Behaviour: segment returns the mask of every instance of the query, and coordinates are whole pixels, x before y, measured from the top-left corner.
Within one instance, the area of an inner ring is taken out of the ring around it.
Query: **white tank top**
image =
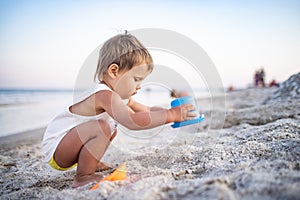
[[[117,123],[105,112],[98,114],[100,115],[88,116],[83,116],[76,114],[70,112],[69,108],[73,105],[82,101],[86,99],[90,96],[102,90],[107,90],[112,91],[107,85],[103,84],[96,84],[94,87],[86,91],[79,96],[71,105],[67,106],[64,110],[54,117],[54,118],[50,123],[45,131],[42,143],[42,150],[45,157],[45,161],[48,162],[53,155],[59,143],[64,136],[73,128],[81,124],[89,121],[102,119],[106,121],[109,125],[111,129],[111,133],[113,133],[117,126]]]

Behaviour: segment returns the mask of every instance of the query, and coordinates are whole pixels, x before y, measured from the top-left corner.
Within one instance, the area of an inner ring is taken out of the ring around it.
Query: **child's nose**
[[[136,90],[142,89],[141,88],[141,86],[139,84],[136,88]]]

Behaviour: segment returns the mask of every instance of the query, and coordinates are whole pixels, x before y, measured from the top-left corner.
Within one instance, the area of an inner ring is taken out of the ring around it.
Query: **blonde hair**
[[[136,37],[131,35],[126,30],[124,34],[119,34],[111,38],[104,43],[99,52],[99,58],[96,72],[94,78],[98,78],[98,80],[102,81],[108,69],[111,64],[117,64],[120,71],[125,70],[130,70],[135,66],[141,64],[145,62],[148,67],[149,71],[153,71],[153,61],[151,56],[147,49],[140,43]]]

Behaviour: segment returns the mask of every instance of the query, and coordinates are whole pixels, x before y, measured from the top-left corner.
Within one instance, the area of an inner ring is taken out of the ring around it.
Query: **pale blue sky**
[[[277,1],[184,1],[180,2],[166,1],[151,1],[147,2],[141,1],[75,1],[68,0],[56,1],[46,1],[28,0],[24,1],[8,0],[0,0],[0,87],[72,88],[78,72],[83,62],[94,49],[110,37],[116,34],[118,30],[130,30],[142,28],[159,28],[168,29],[183,34],[196,42],[206,51],[217,67],[225,87],[231,84],[235,86],[245,86],[252,81],[253,71],[263,65],[266,71],[268,81],[274,77],[281,82],[293,74],[300,71],[300,1]]]

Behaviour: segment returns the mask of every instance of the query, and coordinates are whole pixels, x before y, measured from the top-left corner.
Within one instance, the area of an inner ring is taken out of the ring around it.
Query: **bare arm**
[[[127,105],[135,112],[149,112],[151,109],[151,107],[147,106],[136,101],[132,98],[130,98],[128,103]]]
[[[127,105],[135,112],[141,112],[145,111],[143,112],[156,111],[165,110],[164,108],[158,107],[150,107],[140,103],[136,101],[132,98],[131,97]]]
[[[180,122],[189,119],[194,116],[188,111],[193,110],[193,105],[187,104],[177,107],[169,109],[164,109],[156,111],[151,111],[147,109],[136,112],[128,106],[123,103],[119,95],[111,91],[106,90],[96,93],[96,108],[102,108],[113,118],[128,129],[137,130],[147,129],[156,127],[165,124],[172,122]]]

